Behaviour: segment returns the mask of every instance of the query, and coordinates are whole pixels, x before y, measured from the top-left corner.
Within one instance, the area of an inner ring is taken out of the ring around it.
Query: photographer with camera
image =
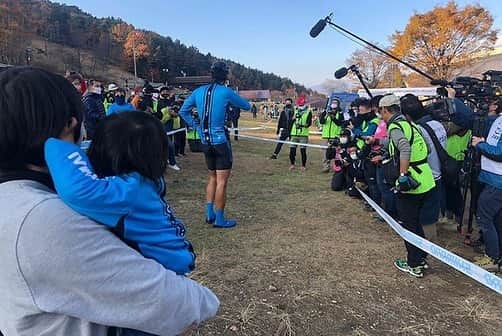
[[[349,149],[353,149],[355,159],[358,160],[357,155],[357,148],[355,144],[352,140],[350,130],[346,129],[341,132],[338,142],[335,138],[333,145],[336,149],[335,153],[333,169],[334,169],[334,173],[331,182],[331,187],[333,191],[341,191],[351,186],[353,182],[353,178],[350,177],[348,173],[349,167],[352,161],[350,157]]]
[[[497,116],[502,114],[502,97],[497,97],[492,100],[489,105],[488,115],[491,116]]]
[[[291,141],[304,144],[308,144],[309,129],[312,124],[312,113],[306,104],[306,100],[305,96],[299,96],[296,101],[297,107],[293,117],[291,131]],[[290,148],[290,159],[291,165],[289,169],[294,171],[295,167],[297,145],[292,145]],[[306,171],[307,154],[306,150],[306,146],[300,146],[300,149],[302,161],[301,171]]]
[[[437,223],[444,197],[444,191],[442,177],[442,163],[438,154],[441,150],[443,155],[447,155],[446,150],[447,133],[445,128],[439,121],[433,120],[431,115],[427,113],[418,97],[412,94],[405,94],[401,99],[401,111],[408,121],[417,125],[419,130],[427,145],[429,152],[427,157],[427,161],[432,171],[435,183],[435,187],[430,191],[424,206],[421,210],[420,217],[420,224],[424,227],[425,236],[429,239],[433,241],[437,239]]]
[[[428,152],[426,143],[416,125],[406,120],[401,111],[399,98],[393,94],[382,97],[379,103],[382,119],[387,123],[389,139],[387,150],[390,156],[389,160],[383,161],[386,182],[393,185],[397,194],[396,206],[399,218],[403,227],[423,238],[424,232],[419,219],[421,210],[424,206],[431,190],[435,187],[434,177],[427,161]],[[394,265],[400,270],[408,273],[416,277],[423,277],[423,270],[427,268],[426,253],[412,244],[405,242],[407,253],[407,259],[396,259]]]
[[[322,126],[322,138],[326,140],[328,145],[328,149],[326,149],[322,172],[329,172],[331,160],[335,158],[336,152],[336,148],[343,124],[343,117],[340,100],[335,98],[331,102],[330,107],[321,113],[319,121]]]
[[[388,134],[386,121],[382,120],[379,111],[379,103],[383,96],[384,95],[377,95],[372,98],[370,102],[371,108],[380,121],[373,137],[366,140],[366,143],[372,145],[369,158],[374,165],[376,165],[376,180],[378,189],[381,195],[382,205],[384,211],[392,217],[397,219],[396,200],[396,196],[393,190],[393,187],[386,183],[381,163],[385,157],[386,159],[385,145],[388,141]],[[380,216],[376,215],[376,219],[383,220]]]
[[[285,100],[285,105],[283,109],[280,114],[277,126],[276,135],[279,135],[279,141],[287,141],[290,137],[290,131],[292,126],[293,118],[295,111],[293,105],[293,101],[290,97]],[[270,159],[277,159],[278,156],[282,148],[283,143],[279,142],[276,146],[274,152],[270,157]]]
[[[479,196],[476,214],[476,220],[482,231],[485,245],[485,256],[476,259],[476,264],[488,270],[496,270],[500,272],[500,268],[502,264],[502,135],[502,116],[490,115],[483,117],[474,112],[458,99],[454,99],[452,105],[453,111],[453,122],[462,127],[473,130],[472,146],[481,156],[481,170],[478,179],[484,186]],[[455,96],[455,89],[448,89],[448,94],[451,99]],[[480,117],[483,118],[483,122],[479,122]],[[485,127],[480,127],[475,124],[480,124]]]
[[[355,125],[351,121],[347,127],[351,129],[356,139],[357,148],[361,151],[361,157],[363,164],[363,169],[366,183],[369,190],[369,195],[376,203],[381,204],[381,194],[378,188],[376,177],[376,165],[372,162],[370,157],[371,149],[370,145],[366,144],[366,140],[374,135],[379,124],[380,120],[371,109],[371,103],[369,99],[365,98],[360,98],[359,103],[358,114],[355,120]]]

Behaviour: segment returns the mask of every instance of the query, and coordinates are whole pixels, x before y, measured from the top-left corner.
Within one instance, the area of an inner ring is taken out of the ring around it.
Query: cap
[[[108,91],[114,91],[118,89],[119,87],[114,83],[112,83],[108,85]]]
[[[386,107],[394,105],[400,105],[400,100],[397,96],[393,94],[389,94],[382,97],[379,103],[379,107]]]
[[[306,100],[305,96],[301,95],[303,96],[299,96],[296,101],[296,104],[299,106],[304,106],[306,104]]]

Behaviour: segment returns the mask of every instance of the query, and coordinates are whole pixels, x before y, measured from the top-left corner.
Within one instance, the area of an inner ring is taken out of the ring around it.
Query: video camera
[[[455,89],[457,98],[482,97],[494,97],[502,95],[502,71],[490,70],[483,73],[483,79],[471,77],[457,77],[452,83],[452,87]]]
[[[443,122],[450,121],[453,114],[452,109],[444,98],[447,94],[445,87],[449,86],[455,89],[455,97],[461,99],[467,104],[471,106],[482,115],[487,112],[490,101],[502,95],[502,71],[490,70],[483,73],[483,79],[463,76],[455,78],[452,82],[441,80],[433,80],[430,84],[442,86],[436,91],[439,93],[437,97],[432,98],[432,103],[426,106],[427,112],[436,120]]]

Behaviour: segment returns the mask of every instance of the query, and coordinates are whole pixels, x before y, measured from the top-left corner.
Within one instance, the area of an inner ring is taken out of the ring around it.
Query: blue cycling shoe
[[[214,228],[231,228],[235,226],[236,226],[237,223],[236,220],[228,219],[222,222],[218,223],[219,222],[215,222],[213,225]]]

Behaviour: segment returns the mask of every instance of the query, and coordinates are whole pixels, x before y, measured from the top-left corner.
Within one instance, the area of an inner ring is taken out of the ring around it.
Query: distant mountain
[[[322,83],[309,87],[314,91],[321,93],[325,95],[329,95],[333,92],[349,92],[360,86],[359,83],[349,78],[344,78],[342,79],[325,79]]]
[[[191,76],[207,75],[210,66],[217,58],[210,54],[202,54],[195,46],[187,46],[178,40],[162,36],[154,32],[137,29],[132,25],[116,18],[96,18],[74,6],[70,6],[43,0],[0,0],[0,63],[17,64],[25,64],[28,57],[33,64],[47,67],[54,71],[63,71],[67,69],[80,71],[89,76],[105,76],[112,73],[118,76],[124,76],[124,71],[133,72],[133,48],[136,55],[138,76],[151,80],[163,82],[182,73]],[[302,85],[293,82],[289,79],[247,67],[234,61],[226,60],[231,68],[231,83],[241,89],[265,89],[285,91],[294,88],[298,93],[311,91]]]

